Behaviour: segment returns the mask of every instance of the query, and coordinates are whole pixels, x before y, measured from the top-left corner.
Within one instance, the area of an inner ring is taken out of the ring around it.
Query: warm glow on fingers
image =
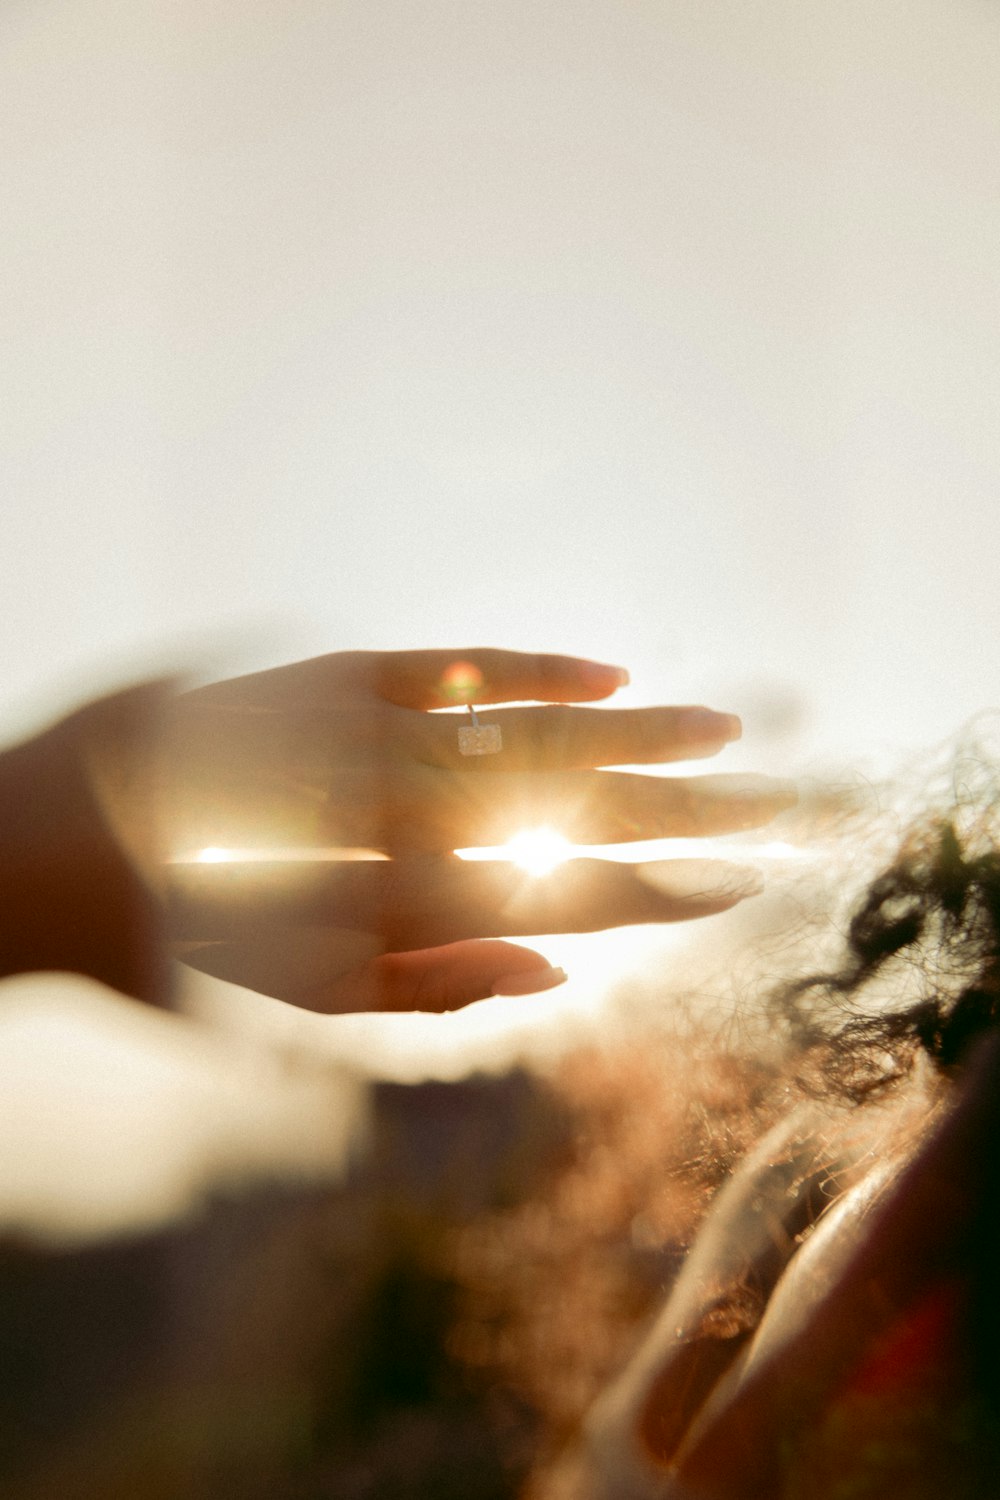
[[[502,846],[481,846],[455,850],[459,857],[473,861],[494,860],[507,860],[533,876],[545,875],[569,858],[590,852],[574,844],[550,828],[544,827],[518,832]]]
[[[668,838],[621,844],[576,845],[548,827],[518,832],[505,845],[468,847],[454,851],[460,858],[473,861],[508,860],[533,875],[545,874],[568,859],[577,858],[601,859],[610,862],[631,864],[672,859],[698,858],[737,861],[762,859],[776,862],[802,862],[819,858],[817,850],[797,846],[785,841],[741,842],[707,838]]]
[[[284,846],[249,848],[228,848],[217,846],[208,846],[178,853],[172,856],[171,862],[180,864],[233,862],[243,864],[260,863],[304,863],[385,860],[390,857],[382,851],[363,847],[323,846],[319,847]]]
[[[570,857],[575,852],[574,847],[566,838],[551,829],[543,828],[522,831],[512,837],[504,847],[508,857],[522,869],[530,874],[538,876],[546,874]]]
[[[483,674],[479,668],[473,664],[465,661],[456,661],[447,667],[442,676],[439,688],[442,697],[449,702],[458,703],[469,703],[475,700],[483,688],[484,682]]]

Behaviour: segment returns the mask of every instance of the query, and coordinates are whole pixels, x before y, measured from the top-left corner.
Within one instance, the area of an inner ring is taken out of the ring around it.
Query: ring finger
[[[468,777],[445,773],[437,788],[437,828],[428,825],[425,831],[445,841],[437,847],[452,848],[503,843],[520,830],[543,823],[577,844],[628,842],[668,837],[693,838],[739,832],[762,826],[798,801],[793,784],[761,775],[723,775],[688,778],[652,776],[605,771],[579,772],[505,774],[484,772]]]

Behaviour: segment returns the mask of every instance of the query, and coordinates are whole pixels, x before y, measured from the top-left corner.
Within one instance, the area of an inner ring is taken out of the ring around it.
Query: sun
[[[199,850],[195,858],[198,863],[219,863],[228,862],[234,858],[233,852],[228,849],[216,846],[209,846]]]
[[[507,858],[531,875],[540,876],[548,873],[572,855],[574,846],[566,838],[548,827],[520,831],[508,841],[503,851]]]

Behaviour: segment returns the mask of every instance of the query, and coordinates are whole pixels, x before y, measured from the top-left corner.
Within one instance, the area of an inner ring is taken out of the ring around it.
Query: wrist
[[[152,684],[88,705],[27,742],[0,754],[0,975],[43,970],[71,971],[91,976],[126,994],[160,1004],[168,998],[169,978],[162,906],[155,889],[155,812],[152,795],[156,713],[167,689]]]

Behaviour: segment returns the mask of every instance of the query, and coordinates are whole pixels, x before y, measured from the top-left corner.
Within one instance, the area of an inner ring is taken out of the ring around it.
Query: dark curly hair
[[[793,1044],[804,1052],[823,1083],[856,1100],[891,1085],[908,1072],[921,1054],[947,1075],[959,1070],[974,1041],[1000,1021],[1000,845],[994,827],[995,803],[974,810],[967,799],[953,802],[949,812],[926,816],[913,827],[887,868],[871,882],[848,921],[845,935],[846,957],[833,972],[812,972],[780,987],[777,1008],[785,1017]]]

